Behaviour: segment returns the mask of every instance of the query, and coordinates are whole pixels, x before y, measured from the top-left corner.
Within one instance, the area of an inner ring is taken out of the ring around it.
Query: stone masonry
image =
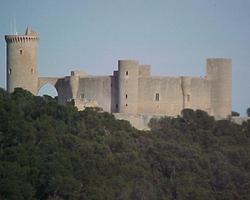
[[[150,65],[143,65],[135,60],[118,60],[118,70],[114,71],[112,75],[102,76],[93,76],[81,71],[72,71],[70,76],[60,77],[39,77],[37,63],[38,34],[29,28],[27,28],[25,35],[6,35],[5,38],[7,45],[7,91],[12,92],[15,87],[21,87],[31,92],[36,95],[41,87],[48,83],[52,84],[57,90],[59,103],[64,104],[69,101],[74,100],[76,106],[80,111],[86,107],[100,107],[105,111],[115,114],[116,118],[129,120],[131,124],[138,128],[143,129],[147,127],[147,123],[152,116],[176,116],[180,114],[183,109],[187,108],[204,110],[209,114],[216,117],[227,118],[231,113],[232,68],[232,59],[218,58],[207,59],[206,74],[204,77],[178,77],[152,76],[150,70]]]

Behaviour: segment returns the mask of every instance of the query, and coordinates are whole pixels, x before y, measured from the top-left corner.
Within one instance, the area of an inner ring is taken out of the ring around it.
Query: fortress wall
[[[198,78],[191,78],[190,99],[191,104],[191,108],[195,110],[198,109],[206,111],[209,115],[211,112],[211,102],[210,89],[211,87],[210,82],[205,79],[196,77]]]
[[[181,86],[181,79],[177,77],[140,77],[139,80],[139,88],[138,109],[138,113],[149,114],[165,114],[170,116],[174,116],[179,115],[183,107],[183,98]],[[159,94],[159,100],[156,99],[156,94]]]
[[[71,100],[72,98],[72,89],[70,85],[70,77],[66,77],[62,78],[58,79],[58,80],[55,86],[57,90],[58,94],[58,102],[61,104],[66,104],[66,102]]]
[[[116,119],[129,121],[130,124],[135,128],[141,130],[150,130],[150,127],[149,129],[148,124],[151,118],[156,117],[160,118],[158,117],[160,116],[146,115],[135,114],[123,113],[113,113]]]
[[[183,100],[183,109],[186,108],[192,108],[191,99],[191,82],[192,78],[190,77],[180,77],[181,81],[182,98]]]
[[[70,80],[70,85],[72,93],[72,99],[76,99],[77,98],[77,94],[79,86],[79,76],[77,75],[72,75],[71,73]]]
[[[151,74],[150,69],[150,65],[139,65],[139,77],[149,77]]]
[[[79,87],[77,95],[77,98],[80,99],[87,101],[95,101],[97,104],[97,106],[103,108],[104,111],[111,112],[111,77],[109,76],[101,76],[95,77],[90,76],[88,77],[80,78],[79,81]]]

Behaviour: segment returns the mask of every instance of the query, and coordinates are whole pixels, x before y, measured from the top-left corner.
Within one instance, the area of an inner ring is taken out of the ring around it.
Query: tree
[[[113,115],[96,108],[87,108],[83,111],[77,111],[73,105],[59,105],[55,99],[48,96],[36,97],[30,93],[21,89],[16,89],[11,95],[0,88],[0,199],[38,199],[42,200],[49,199],[59,200],[64,199],[136,199],[154,200],[159,199],[177,199],[181,200],[192,199],[215,199],[219,200],[226,199],[250,199],[250,176],[250,119],[241,125],[235,124],[228,120],[216,121],[204,111],[198,110],[194,111],[189,109],[183,110],[182,116],[157,118],[150,121],[151,131],[139,131],[134,128],[125,120],[116,120]]]
[[[239,117],[240,115],[238,112],[234,111],[232,111],[231,114],[232,117]]]

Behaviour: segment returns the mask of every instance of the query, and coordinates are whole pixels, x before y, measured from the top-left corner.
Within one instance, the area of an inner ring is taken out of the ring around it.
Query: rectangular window
[[[155,101],[159,101],[160,97],[159,99],[159,93],[156,93],[155,96]]]
[[[187,98],[188,103],[190,100],[190,95],[188,93]]]
[[[126,93],[126,98],[127,100],[128,96]]]
[[[81,94],[81,99],[84,99],[84,93]]]
[[[128,71],[126,71],[126,76],[128,76]]]

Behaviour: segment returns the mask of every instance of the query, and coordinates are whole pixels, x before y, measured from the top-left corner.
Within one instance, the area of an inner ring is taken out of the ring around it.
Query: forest
[[[83,111],[77,111],[72,102],[65,106],[57,104],[57,99],[46,95],[42,97],[36,96],[20,88],[16,88],[14,92],[10,94],[0,88],[0,200],[7,200],[103,200],[239,200],[250,200],[250,120],[239,125],[226,120],[215,121],[213,117],[200,110],[195,111],[188,109],[183,110],[181,115],[175,118],[165,117],[158,119],[152,119],[149,124],[151,131],[140,131],[130,126],[129,122],[122,120],[116,120],[113,115],[96,108],[88,108]]]

